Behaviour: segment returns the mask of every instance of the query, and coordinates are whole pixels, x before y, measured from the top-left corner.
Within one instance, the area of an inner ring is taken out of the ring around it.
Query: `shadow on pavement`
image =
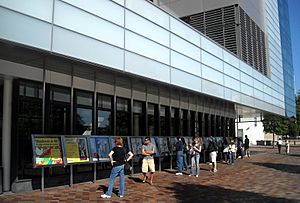
[[[300,154],[289,154],[289,156],[300,157]]]
[[[227,203],[241,203],[239,202],[248,203],[258,202],[269,203],[282,203],[286,202],[293,203],[300,202],[297,200],[293,200],[282,198],[273,197],[267,196],[257,193],[241,191],[237,191],[229,189],[222,188],[217,186],[210,186],[204,185],[206,186],[192,184],[180,183],[176,183],[171,187],[166,188],[175,192],[174,197],[179,202],[199,202],[218,203],[222,202]]]
[[[300,174],[300,166],[298,165],[281,164],[279,163],[252,163],[260,166],[268,167],[266,168],[271,168],[285,172],[290,173]]]
[[[140,177],[128,176],[128,179],[133,180],[133,181],[138,183],[142,183],[142,179]]]

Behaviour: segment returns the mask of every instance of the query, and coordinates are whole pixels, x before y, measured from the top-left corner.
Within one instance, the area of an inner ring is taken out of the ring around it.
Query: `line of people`
[[[109,156],[112,167],[110,176],[108,189],[105,194],[100,195],[103,198],[111,198],[112,193],[114,184],[118,175],[120,179],[119,197],[121,198],[125,196],[125,171],[124,166],[126,162],[130,161],[133,157],[133,153],[125,148],[123,145],[123,139],[119,137],[115,139],[115,147],[110,151]],[[200,169],[200,165],[199,165],[202,148],[201,140],[199,136],[196,136],[191,144],[187,145],[183,137],[181,138],[179,137],[175,145],[177,158],[178,171],[175,175],[183,175],[183,171],[184,165],[188,170],[187,157],[187,153],[189,154],[191,162],[191,167],[189,176],[194,176],[199,177]],[[155,145],[151,143],[150,137],[146,137],[143,144],[141,149],[141,153],[143,157],[142,164],[142,169],[143,177],[142,182],[145,183],[149,178],[149,184],[153,186],[153,181],[155,170],[155,166],[154,157],[156,149]],[[211,171],[213,173],[217,172],[217,154],[219,150],[218,147],[211,136],[208,140],[208,145],[206,150],[208,151],[209,155],[210,162],[212,166]],[[235,157],[235,153],[237,148],[233,140],[228,146],[228,152],[225,152],[226,147],[223,151],[225,155],[225,160],[229,155],[229,163],[234,164]],[[250,158],[249,144],[249,140],[246,135],[245,143],[244,147]],[[151,172],[149,176],[147,176],[147,172]]]
[[[176,147],[177,162],[178,172],[175,174],[179,176],[183,175],[183,170],[185,164],[186,168],[188,168],[187,159],[187,153],[188,153],[190,157],[191,167],[189,176],[194,176],[199,177],[200,169],[200,165],[199,165],[202,148],[202,145],[201,140],[199,136],[196,136],[193,141],[190,145],[187,145],[184,138],[183,137],[179,137],[176,143],[175,147]],[[216,143],[214,142],[212,138],[208,138],[208,145],[207,150],[209,154],[210,163],[212,163],[212,167],[211,172],[217,172],[217,163],[216,161],[217,157],[218,147]]]

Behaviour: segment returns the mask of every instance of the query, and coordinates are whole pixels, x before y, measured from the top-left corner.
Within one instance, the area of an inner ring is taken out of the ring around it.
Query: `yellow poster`
[[[65,140],[65,144],[66,154],[67,163],[89,162],[89,156],[88,151],[86,138],[82,137],[81,138],[71,137],[67,137],[63,140]]]
[[[36,137],[34,138],[35,146],[35,162],[36,166],[44,166],[55,165],[59,165],[63,164],[62,154],[61,147],[61,143],[59,138],[40,137]]]

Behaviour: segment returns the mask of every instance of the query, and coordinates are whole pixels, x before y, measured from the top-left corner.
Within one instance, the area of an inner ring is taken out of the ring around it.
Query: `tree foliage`
[[[292,137],[299,136],[300,128],[300,91],[298,91],[296,98],[296,118],[293,117],[291,118],[284,117],[276,115],[268,114],[264,115],[263,125],[264,127],[264,131],[267,133],[273,133],[273,132],[278,135],[288,135]]]

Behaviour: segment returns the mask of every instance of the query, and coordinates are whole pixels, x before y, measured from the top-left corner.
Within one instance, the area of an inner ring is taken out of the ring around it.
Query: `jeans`
[[[229,157],[230,157],[229,164],[234,164],[235,160],[235,154],[237,153],[233,152],[230,152]]]
[[[182,173],[183,169],[183,151],[177,151],[177,160],[178,172],[181,173]]]
[[[191,157],[191,173],[189,174],[194,175],[194,169],[196,166],[196,175],[199,175],[199,168],[200,168],[199,166],[200,154],[197,154]]]
[[[124,167],[124,165],[119,166],[113,167],[112,168],[109,181],[109,186],[107,192],[105,194],[109,196],[111,196],[116,177],[119,175],[120,180],[119,195],[120,196],[124,196],[125,184]]]
[[[187,153],[183,153],[183,169],[185,166],[187,170],[188,168],[187,157]]]

